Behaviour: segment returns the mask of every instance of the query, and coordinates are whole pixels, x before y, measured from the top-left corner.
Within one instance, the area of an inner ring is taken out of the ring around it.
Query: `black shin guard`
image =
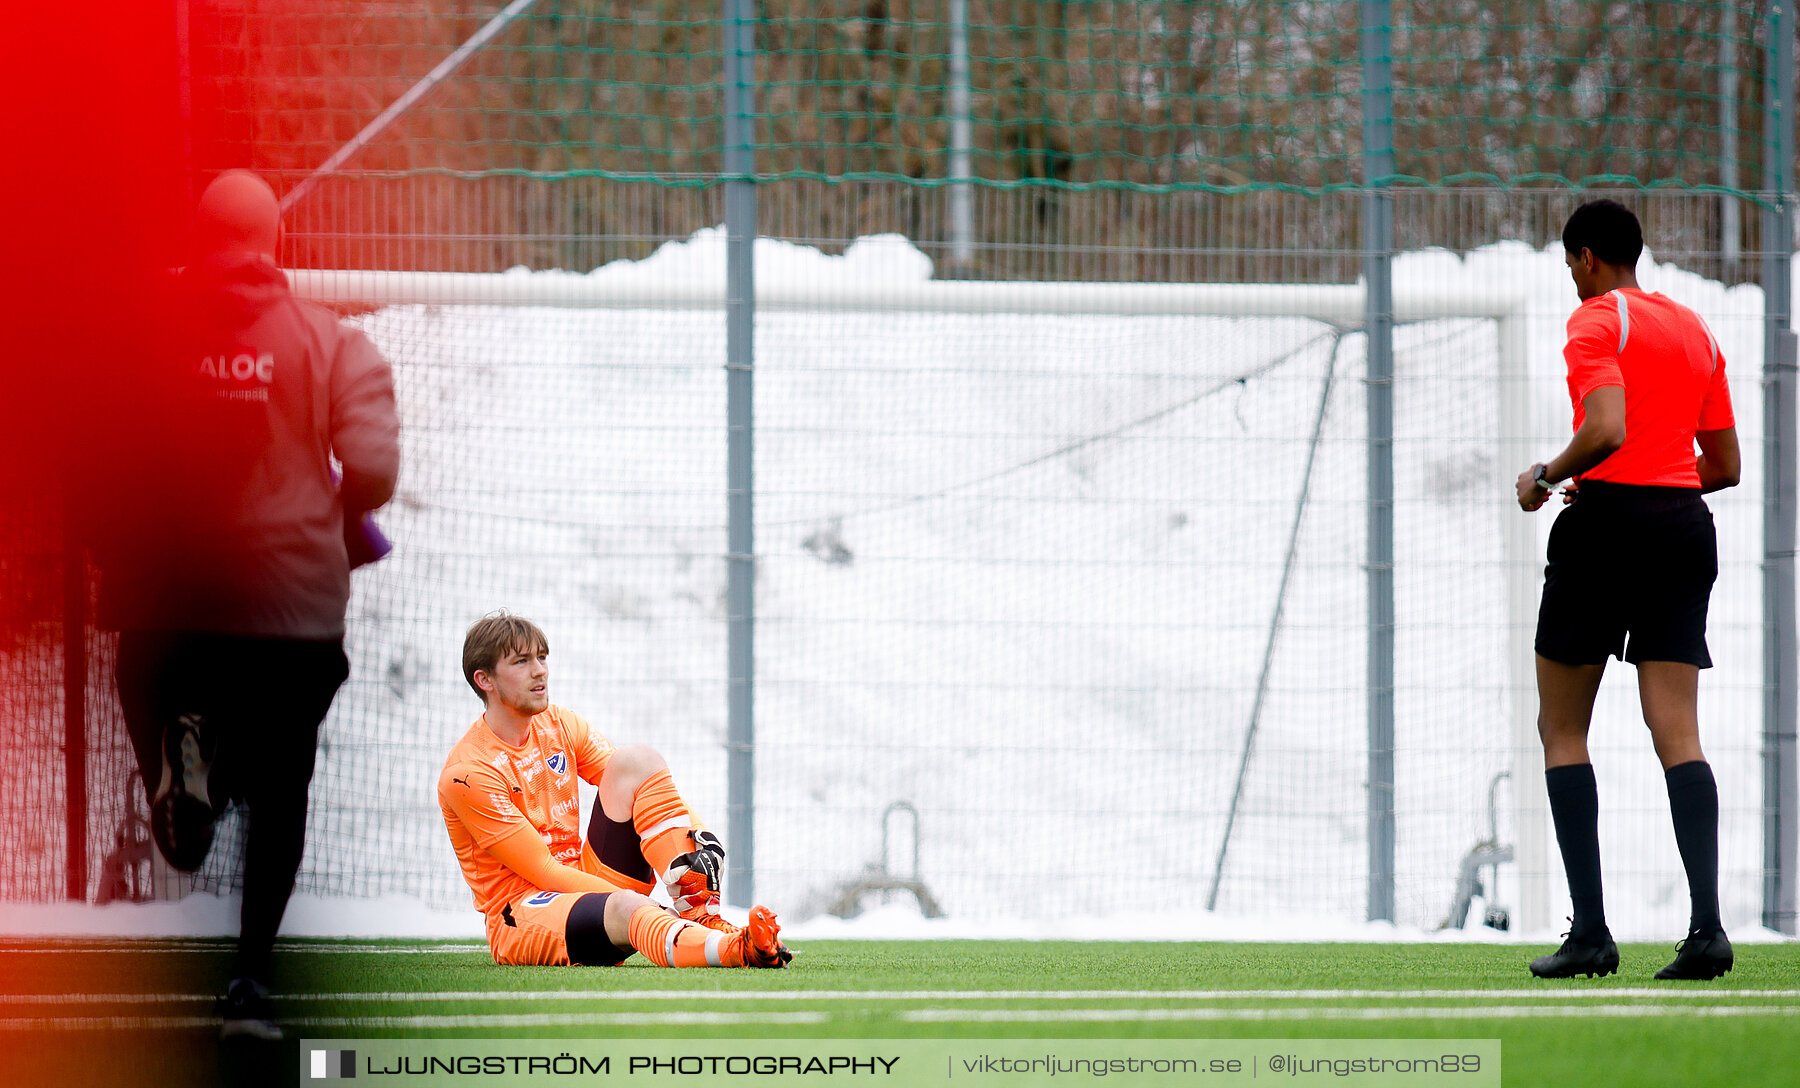
[[[647,894],[653,888],[658,877],[642,853],[639,837],[630,818],[615,821],[607,817],[601,806],[596,802],[590,818],[586,843],[602,866],[610,872],[600,874],[611,882]]]
[[[576,965],[599,966],[615,965],[633,953],[631,949],[617,947],[606,933],[604,921],[605,909],[611,893],[590,892],[582,895],[570,910],[565,925],[565,940],[571,963]]]

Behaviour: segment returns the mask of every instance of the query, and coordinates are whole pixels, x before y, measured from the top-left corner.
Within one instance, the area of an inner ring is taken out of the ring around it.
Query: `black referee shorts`
[[[1535,640],[1536,652],[1547,659],[1571,665],[1602,664],[1610,655],[1628,662],[1669,661],[1712,667],[1704,634],[1710,594],[1718,570],[1716,536],[1711,515],[1697,489],[1583,482],[1575,502],[1560,513],[1549,536],[1545,580]]]

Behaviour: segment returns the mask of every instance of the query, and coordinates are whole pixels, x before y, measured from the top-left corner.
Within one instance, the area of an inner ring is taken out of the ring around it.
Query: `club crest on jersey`
[[[566,773],[567,767],[566,753],[558,752],[546,758],[545,764],[552,772],[560,776]]]
[[[524,900],[524,905],[532,907],[541,907],[546,906],[553,902],[561,893],[550,891],[541,891]]]

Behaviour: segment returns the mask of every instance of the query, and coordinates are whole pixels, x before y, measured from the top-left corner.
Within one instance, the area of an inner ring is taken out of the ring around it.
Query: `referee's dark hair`
[[[1635,268],[1643,248],[1642,230],[1638,219],[1630,209],[1613,200],[1603,199],[1583,203],[1575,209],[1565,224],[1562,237],[1565,250],[1575,256],[1585,247],[1599,260],[1611,265]]]

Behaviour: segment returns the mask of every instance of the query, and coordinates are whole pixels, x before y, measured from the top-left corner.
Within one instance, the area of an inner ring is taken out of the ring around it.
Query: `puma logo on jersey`
[[[470,783],[465,779],[452,777],[452,782],[464,785],[466,788],[470,787]]]

